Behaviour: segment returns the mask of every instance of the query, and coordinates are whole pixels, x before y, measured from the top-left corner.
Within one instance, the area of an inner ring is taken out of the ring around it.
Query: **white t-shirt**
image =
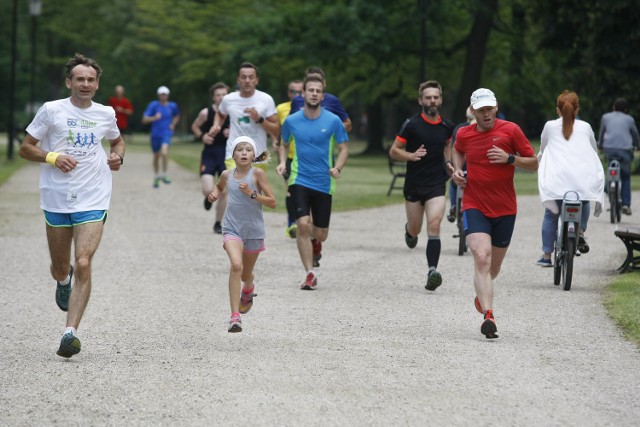
[[[248,136],[252,138],[256,144],[256,157],[267,150],[267,134],[262,125],[253,121],[249,115],[243,111],[251,107],[255,108],[259,115],[266,120],[269,117],[277,114],[275,103],[272,97],[264,92],[258,90],[250,97],[246,98],[240,97],[240,92],[233,92],[225,96],[219,106],[219,112],[230,117],[230,132],[227,146],[225,159],[232,159],[231,146],[231,142],[236,138],[240,136]]]
[[[46,163],[41,164],[40,183],[41,208],[48,211],[60,213],[72,213],[93,210],[108,210],[112,188],[112,175],[107,163],[107,155],[102,146],[102,139],[112,140],[117,138],[120,134],[116,124],[115,109],[93,102],[89,108],[77,108],[71,102],[69,98],[44,103],[26,130],[29,135],[40,141],[40,148],[47,152],[51,151],[72,156],[78,161],[76,168],[66,174]]]
[[[538,172],[538,181],[540,198],[544,206],[556,214],[558,210],[555,200],[562,200],[564,195],[568,191],[577,191],[581,200],[593,201],[602,205],[604,201],[604,171],[596,150],[596,143],[593,130],[589,124],[581,120],[575,120],[572,134],[567,141],[562,133],[562,118],[546,122],[541,135],[541,154]]]

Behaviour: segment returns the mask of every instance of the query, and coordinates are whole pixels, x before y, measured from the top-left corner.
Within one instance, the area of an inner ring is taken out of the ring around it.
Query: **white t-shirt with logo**
[[[240,136],[248,136],[252,138],[256,144],[256,157],[267,150],[267,133],[261,124],[254,122],[248,114],[243,111],[247,108],[253,107],[265,120],[269,117],[277,114],[275,103],[272,97],[264,92],[257,90],[251,97],[245,98],[240,96],[240,92],[233,92],[225,96],[219,106],[219,112],[230,117],[230,132],[227,146],[225,159],[232,158],[231,143],[234,139]]]
[[[47,152],[55,152],[75,157],[78,163],[72,171],[64,173],[57,168],[45,163],[41,165],[40,182],[41,208],[50,212],[63,213],[72,213],[93,210],[108,210],[112,188],[112,178],[111,171],[107,163],[107,156],[102,144],[103,139],[112,140],[117,138],[120,134],[116,124],[115,112],[112,108],[93,102],[89,108],[77,108],[71,102],[69,98],[44,103],[26,130],[29,135],[40,141],[40,148]]]

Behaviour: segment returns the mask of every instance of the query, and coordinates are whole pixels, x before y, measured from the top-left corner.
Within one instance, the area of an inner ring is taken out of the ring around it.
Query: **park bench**
[[[640,255],[634,256],[635,251],[640,251],[640,227],[626,227],[615,230],[614,235],[621,239],[625,246],[627,251],[626,258],[621,266],[616,269],[620,273],[624,273],[634,271],[640,271]]]
[[[399,178],[406,178],[406,162],[397,161],[388,156],[389,166],[390,172],[392,176],[392,180],[388,191],[386,196],[390,196],[391,192],[395,189],[403,189],[403,185],[401,184],[396,185],[396,180]]]

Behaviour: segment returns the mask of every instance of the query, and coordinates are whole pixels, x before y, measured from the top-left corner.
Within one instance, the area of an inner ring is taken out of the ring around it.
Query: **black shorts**
[[[444,184],[432,186],[409,187],[405,186],[404,191],[404,197],[406,201],[411,202],[420,202],[423,206],[425,202],[433,198],[441,196],[445,196],[446,192],[446,186]]]
[[[332,195],[298,185],[293,185],[288,188],[294,203],[296,220],[297,219],[311,214],[314,227],[321,228],[328,228],[330,221],[332,201]]]
[[[503,248],[508,247],[514,230],[516,215],[509,215],[493,218],[489,218],[476,209],[468,209],[463,212],[463,220],[465,236],[474,233],[484,233],[491,236],[492,246]]]
[[[225,162],[225,155],[226,147],[215,147],[217,148],[203,150],[201,156],[200,175],[216,175],[220,176],[222,172],[226,169]]]

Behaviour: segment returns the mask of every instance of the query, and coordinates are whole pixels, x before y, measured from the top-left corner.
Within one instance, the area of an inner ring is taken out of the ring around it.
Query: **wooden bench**
[[[406,175],[406,162],[397,161],[388,156],[389,168],[390,172],[392,176],[392,180],[389,188],[387,194],[388,197],[394,189],[402,190],[404,186],[401,184],[396,184],[396,180],[399,178],[405,179]]]
[[[627,256],[623,263],[617,270],[620,273],[624,273],[634,271],[640,271],[640,254],[634,257],[634,251],[640,251],[640,227],[626,227],[614,231],[614,234],[623,241],[627,251]]]

